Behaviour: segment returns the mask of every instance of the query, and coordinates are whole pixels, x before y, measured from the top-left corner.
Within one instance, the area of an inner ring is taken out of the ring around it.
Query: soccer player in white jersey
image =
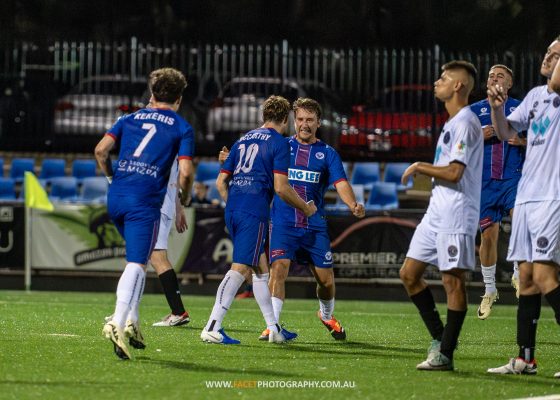
[[[477,71],[472,64],[465,61],[451,61],[443,66],[441,75],[434,85],[435,97],[444,103],[449,116],[438,139],[434,163],[415,162],[403,173],[402,180],[404,185],[411,175],[419,173],[433,178],[432,194],[427,212],[413,235],[408,252],[400,272],[400,276],[409,296],[417,308],[432,338],[427,359],[416,367],[420,370],[453,370],[453,355],[467,310],[465,271],[475,269],[475,238],[478,226],[483,154],[483,135],[481,125],[477,117],[468,106],[468,97],[474,86]],[[436,307],[432,294],[423,277],[425,269],[431,263],[439,268],[447,297],[447,322],[444,328]]]
[[[488,372],[499,374],[537,374],[537,365],[535,358],[536,333],[541,307],[541,298],[543,294],[555,312],[556,321],[560,324],[560,289],[558,275],[560,260],[560,166],[558,162],[560,150],[560,57],[560,35],[549,46],[542,62],[540,72],[547,80],[547,84],[533,88],[513,113],[506,117],[502,106],[507,100],[506,92],[500,85],[489,87],[487,92],[491,109],[492,123],[500,140],[507,140],[523,130],[527,130],[527,145],[526,158],[518,188],[507,260],[519,262],[520,292],[517,316],[517,343],[519,347],[518,358],[513,358],[504,366],[489,369]],[[560,379],[560,371],[554,376]]]
[[[168,239],[174,219],[176,228],[179,233],[184,232],[187,228],[187,223],[184,211],[177,194],[178,162],[176,159],[171,169],[166,195],[161,210],[160,225],[157,240],[150,258],[150,262],[157,274],[165,294],[171,312],[160,321],[156,322],[151,326],[180,326],[190,322],[190,317],[184,306],[181,298],[177,276],[167,255]]]

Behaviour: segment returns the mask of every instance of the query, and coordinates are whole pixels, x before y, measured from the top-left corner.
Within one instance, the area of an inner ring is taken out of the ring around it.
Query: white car
[[[122,75],[100,75],[85,79],[59,100],[55,108],[54,125],[54,132],[60,134],[101,134],[107,131],[114,123],[118,117],[135,111],[145,106],[148,100],[147,95],[147,82],[145,78],[132,78]]]
[[[229,141],[234,140],[241,134],[262,125],[262,102],[271,95],[280,95],[292,102],[299,97],[310,97],[318,101],[321,105],[323,112],[319,134],[329,143],[335,145],[329,135],[340,133],[341,125],[346,122],[346,118],[339,114],[334,108],[340,103],[334,94],[322,85],[296,81],[292,79],[284,79],[269,77],[237,77],[226,83],[219,96],[209,110],[207,122],[208,129],[206,139],[210,141]],[[293,115],[290,114],[290,130],[293,125]]]

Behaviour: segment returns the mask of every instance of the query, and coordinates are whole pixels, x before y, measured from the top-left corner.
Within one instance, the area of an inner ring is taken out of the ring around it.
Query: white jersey
[[[160,212],[170,218],[174,218],[176,210],[177,189],[178,167],[178,161],[176,157],[171,169],[167,187],[167,191],[163,203]]]
[[[522,175],[517,190],[516,205],[534,201],[560,200],[560,169],[558,165],[560,153],[560,97],[556,92],[549,93],[546,84],[532,89],[526,96],[516,110],[510,114],[507,118],[512,127],[519,132],[527,130],[527,146],[525,163],[522,170]]]
[[[434,178],[431,198],[425,218],[430,228],[439,233],[469,234],[474,235],[478,229],[483,161],[483,135],[481,125],[477,116],[466,106],[457,114],[446,122],[439,137],[434,162],[434,166],[446,166],[453,162],[459,162],[466,166],[462,177],[458,183],[454,183]]]

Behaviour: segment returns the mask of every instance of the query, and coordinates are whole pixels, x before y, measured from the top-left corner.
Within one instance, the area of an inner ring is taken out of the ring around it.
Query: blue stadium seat
[[[397,184],[397,190],[402,191],[400,190],[405,190],[411,188],[413,184],[412,178],[409,178],[407,185],[401,185],[401,178],[404,171],[411,165],[408,163],[401,163],[395,162],[393,163],[391,162],[386,164],[384,172],[384,177],[383,182],[392,182]]]
[[[372,185],[368,200],[365,206],[367,210],[384,210],[395,209],[399,207],[398,197],[397,192],[397,184],[390,182],[376,182]]]
[[[40,179],[44,179],[50,182],[52,178],[61,177],[65,177],[65,170],[66,162],[64,159],[56,158],[45,158],[42,162],[41,171],[39,177]]]
[[[360,184],[364,185],[365,189],[369,190],[374,182],[378,182],[380,179],[380,170],[378,162],[356,162],[353,169],[352,173],[352,177],[351,181],[352,185],[356,184]]]
[[[31,158],[14,158],[11,162],[11,168],[10,177],[16,181],[16,183],[20,183],[23,181],[24,173],[27,171],[34,172],[34,165],[35,161]]]
[[[347,206],[342,200],[339,195],[337,196],[336,203],[327,205],[325,207],[327,211],[331,211],[337,213],[351,213]],[[365,200],[364,192],[364,185],[358,184],[352,186],[357,202],[364,204]]]
[[[4,159],[2,158],[0,158],[0,177],[3,177],[4,175]]]
[[[214,180],[215,181],[220,171],[221,166],[218,161],[201,161],[198,165],[196,169],[196,176],[195,180],[202,182],[210,180]]]
[[[51,187],[50,196],[52,200],[74,201],[77,200],[77,179],[74,177],[56,177],[51,180]]]
[[[96,177],[96,172],[97,164],[95,160],[91,159],[78,159],[73,161],[72,168],[72,176],[77,178],[80,184],[84,178],[91,177]]]
[[[15,185],[15,180],[11,178],[8,178],[0,177],[0,201],[3,200],[15,200],[16,198]]]
[[[104,177],[84,177],[82,185],[82,192],[78,199],[78,200],[86,202],[93,202],[106,203],[107,199],[108,183],[107,179]]]

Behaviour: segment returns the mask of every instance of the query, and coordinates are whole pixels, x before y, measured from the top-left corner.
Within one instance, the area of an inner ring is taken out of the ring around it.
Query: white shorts
[[[462,234],[438,233],[428,227],[424,219],[417,227],[410,244],[406,257],[411,258],[437,266],[441,272],[456,268],[463,269],[474,270],[476,262],[475,251],[475,239],[474,235]]]
[[[530,262],[539,261],[552,261],[560,265],[560,200],[550,201],[532,202],[516,205],[513,217],[511,234],[508,251],[508,261],[526,261]]]
[[[154,250],[167,250],[168,246],[168,240],[172,225],[173,219],[162,213],[160,219],[159,231],[158,234],[157,241],[154,247]]]

